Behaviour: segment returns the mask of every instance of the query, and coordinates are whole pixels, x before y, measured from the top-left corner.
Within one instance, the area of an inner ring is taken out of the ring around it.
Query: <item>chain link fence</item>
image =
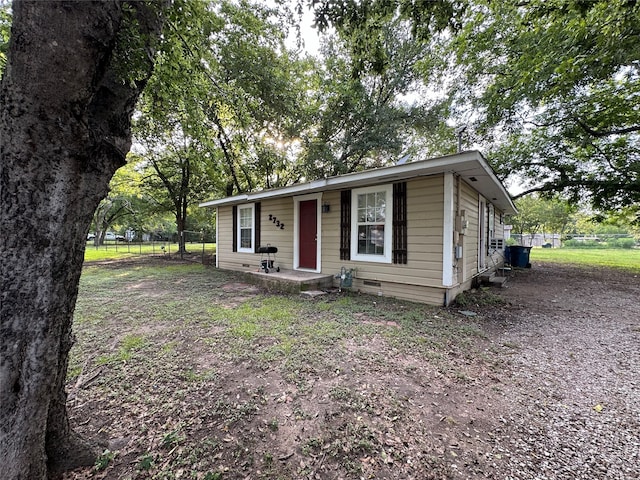
[[[170,234],[166,235],[154,233],[128,231],[123,235],[106,232],[101,241],[96,241],[95,234],[88,234],[85,251],[85,261],[113,259],[125,257],[148,255],[163,256],[200,261],[204,264],[212,263],[215,259],[216,248],[215,239],[201,232],[189,231],[184,231],[184,250],[180,250],[179,238],[177,234]]]

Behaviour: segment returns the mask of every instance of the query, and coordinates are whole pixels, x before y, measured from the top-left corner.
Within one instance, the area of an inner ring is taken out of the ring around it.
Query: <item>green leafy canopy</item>
[[[627,0],[588,1],[572,0],[532,0],[525,2],[495,2],[475,0],[469,3],[462,30],[447,43],[448,53],[463,74],[453,93],[456,103],[475,113],[466,120],[475,128],[476,140],[490,146],[490,156],[502,177],[518,175],[524,179],[525,192],[563,192],[577,198],[587,196],[597,207],[614,208],[640,201],[640,41],[640,3]]]

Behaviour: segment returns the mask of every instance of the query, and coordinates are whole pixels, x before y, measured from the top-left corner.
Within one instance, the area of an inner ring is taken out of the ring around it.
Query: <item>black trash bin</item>
[[[515,267],[526,268],[531,268],[530,259],[530,252],[532,247],[519,246],[515,246],[511,245],[509,250],[511,262],[511,265]]]

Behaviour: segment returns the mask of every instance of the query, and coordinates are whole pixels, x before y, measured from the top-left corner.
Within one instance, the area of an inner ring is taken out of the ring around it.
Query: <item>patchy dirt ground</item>
[[[208,269],[193,273],[156,271],[131,274],[137,266],[111,265],[113,284],[87,275],[77,313],[79,343],[73,363],[77,373],[69,381],[69,406],[74,427],[85,435],[102,437],[110,445],[95,467],[68,474],[65,478],[303,479],[634,479],[640,477],[640,350],[640,277],[608,270],[589,271],[549,264],[535,264],[532,270],[516,271],[505,289],[479,292],[465,307],[446,310],[357,295],[306,300],[290,296],[275,296]],[[460,315],[459,310],[474,311],[477,316]]]
[[[490,328],[490,339],[495,343],[514,347],[503,380],[503,411],[497,413],[504,426],[494,433],[497,444],[505,451],[506,460],[500,470],[506,478],[529,479],[640,479],[640,276],[607,269],[584,269],[554,264],[534,264],[533,270],[519,272],[500,295],[511,303],[508,308],[486,313],[485,322]]]

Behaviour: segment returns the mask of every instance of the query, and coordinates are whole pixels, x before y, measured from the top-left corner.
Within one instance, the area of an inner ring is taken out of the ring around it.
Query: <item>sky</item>
[[[300,27],[304,50],[312,55],[316,55],[319,53],[320,45],[320,39],[318,31],[312,27],[313,23],[313,13],[309,7],[305,5],[304,8]],[[290,48],[297,48],[295,32],[293,32],[289,37],[287,44]]]

